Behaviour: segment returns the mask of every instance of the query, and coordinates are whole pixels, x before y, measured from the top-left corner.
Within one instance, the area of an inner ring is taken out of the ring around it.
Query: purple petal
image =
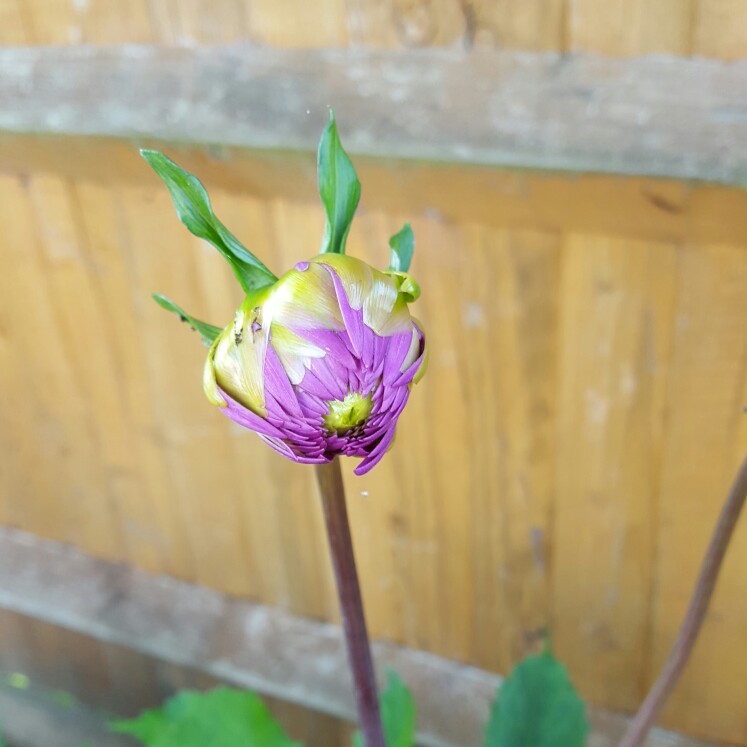
[[[422,351],[420,355],[412,365],[396,378],[397,379],[392,383],[397,386],[404,386],[409,384],[414,378],[423,362],[424,353]]]
[[[233,399],[225,391],[219,390],[227,403],[227,407],[220,409],[225,415],[240,425],[268,437],[277,437],[282,438],[282,431],[268,422],[268,421],[242,405]]]
[[[322,265],[329,273],[332,279],[334,286],[346,331],[352,347],[352,352],[360,358],[363,345],[363,338],[365,325],[363,319],[363,314],[362,309],[357,311],[352,308],[340,279],[331,267],[326,265]]]
[[[347,394],[347,370],[341,371],[336,369],[333,363],[328,362],[326,358],[321,359],[313,359],[310,368],[306,373],[299,387],[301,389],[307,389],[306,384],[306,380],[311,373],[312,385],[314,384],[313,378],[315,378],[330,395],[325,399],[338,400],[342,400]],[[323,396],[317,392],[310,390],[319,396]]]
[[[377,360],[376,355],[377,348],[376,341],[380,337],[368,327],[364,326],[362,338],[360,357],[364,370],[369,370],[373,368]]]
[[[304,413],[304,415],[307,419],[314,416],[318,417],[328,414],[329,407],[326,401],[308,391],[298,390],[296,393],[299,404]]]
[[[342,366],[347,369],[354,368],[357,364],[356,359],[347,346],[343,338],[346,337],[345,333],[341,333],[330,330],[314,329],[312,330],[303,330],[295,332],[305,339],[326,352],[325,358],[329,359],[331,364]]]
[[[313,369],[308,369],[305,373],[302,382],[298,386],[299,389],[308,393],[324,401],[328,401],[336,399],[333,390],[327,385],[326,381],[322,380]]]
[[[324,463],[330,461],[330,458],[324,455],[314,456],[299,455],[293,452],[291,448],[286,443],[279,439],[272,438],[259,434],[259,437],[273,449],[283,456],[297,463],[312,464]]]
[[[386,382],[395,381],[401,374],[401,367],[412,343],[412,333],[396,335],[388,339],[389,343],[385,356],[384,379]]]
[[[264,370],[266,401],[271,399],[287,414],[298,417],[302,417],[302,411],[296,399],[296,395],[285,371],[276,353],[270,343],[267,347]]]
[[[393,423],[385,432],[381,440],[376,446],[363,460],[354,470],[354,474],[360,476],[365,474],[373,468],[381,460],[391,444],[394,437],[396,423]]]

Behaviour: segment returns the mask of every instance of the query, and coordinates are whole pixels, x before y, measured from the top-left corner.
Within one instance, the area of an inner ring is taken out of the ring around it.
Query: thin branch
[[[381,720],[374,667],[371,653],[347,512],[344,487],[338,458],[328,463],[316,466],[317,481],[319,486],[340,604],[341,614],[353,679],[360,727],[365,747],[386,747]]]
[[[724,504],[701,567],[700,573],[677,639],[660,674],[630,725],[618,747],[640,747],[675,686],[690,656],[706,614],[718,577],[723,559],[747,496],[747,457],[745,457]]]

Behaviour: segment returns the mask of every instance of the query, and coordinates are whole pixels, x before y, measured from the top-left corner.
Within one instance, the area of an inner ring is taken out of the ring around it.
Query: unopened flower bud
[[[393,439],[397,420],[408,400],[410,388],[424,373],[426,356],[425,337],[418,323],[411,316],[407,305],[419,296],[419,288],[407,273],[378,271],[357,258],[336,254],[324,254],[299,264],[270,286],[248,294],[235,317],[213,343],[205,366],[204,387],[208,399],[236,422],[257,432],[263,440],[284,456],[301,463],[325,463],[339,455],[364,457],[354,472],[362,475],[380,461]]]

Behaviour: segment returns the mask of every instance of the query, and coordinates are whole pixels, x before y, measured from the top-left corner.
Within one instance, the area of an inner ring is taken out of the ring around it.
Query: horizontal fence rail
[[[0,131],[160,139],[178,143],[227,145],[265,149],[313,149],[328,105],[336,108],[346,144],[354,154],[466,163],[493,166],[657,176],[742,184],[747,183],[747,62],[732,63],[661,56],[625,60],[551,53],[482,52],[466,55],[456,50],[428,49],[414,51],[334,50],[283,50],[246,45],[216,48],[172,49],[144,46],[0,49]]]

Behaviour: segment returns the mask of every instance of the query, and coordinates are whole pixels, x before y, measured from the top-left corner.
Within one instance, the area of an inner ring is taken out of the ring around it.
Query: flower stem
[[[347,512],[344,487],[338,458],[328,463],[316,466],[316,475],[321,495],[325,520],[340,604],[341,614],[354,685],[360,727],[365,747],[386,747],[381,719],[375,674],[366,625]]]
[[[745,457],[724,504],[701,567],[700,573],[677,639],[662,670],[618,747],[638,747],[642,743],[675,686],[688,660],[703,622],[715,586],[725,553],[747,496],[747,457]]]

